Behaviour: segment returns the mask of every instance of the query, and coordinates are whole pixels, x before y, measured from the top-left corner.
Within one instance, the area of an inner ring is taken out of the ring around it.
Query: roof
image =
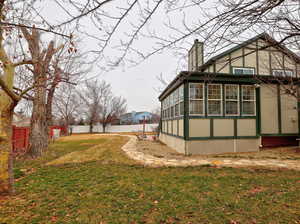
[[[278,47],[285,52],[286,52],[291,56],[292,56],[294,60],[300,63],[300,57],[292,51],[281,44],[269,35],[265,32],[255,36],[254,37],[243,42],[211,58],[199,68],[200,71],[204,71],[207,67],[211,65],[217,60],[237,50],[242,48],[255,41],[259,39],[263,39],[266,41],[270,42],[271,44],[270,46]],[[170,91],[167,90],[174,85],[176,85],[173,87],[176,87],[180,85],[186,77],[190,76],[191,74],[195,74],[195,72],[187,71],[181,71],[169,84],[159,96],[158,98],[161,99],[163,95]]]

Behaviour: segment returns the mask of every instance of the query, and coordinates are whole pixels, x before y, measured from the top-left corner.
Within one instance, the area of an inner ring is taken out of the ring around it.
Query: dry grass
[[[107,152],[114,152],[114,155],[110,155],[111,159],[110,161],[115,160],[113,161],[118,162],[120,155],[116,155],[124,153],[118,149],[123,145],[128,141],[128,137],[116,136],[110,136],[88,135],[90,136],[84,135],[86,136],[80,136],[80,138],[72,136],[67,137],[62,141],[71,141],[75,139],[78,140],[83,140],[84,138],[88,139],[93,138],[93,139],[97,138],[98,139],[105,138],[105,141],[102,143],[91,147],[85,150],[77,151],[69,153],[54,160],[47,163],[46,165],[60,165],[72,163],[80,163],[94,161],[98,161],[102,160],[107,157],[106,156]],[[81,145],[89,146],[89,144],[90,143],[81,143]],[[90,145],[93,145],[92,142]]]
[[[300,192],[299,171],[275,171],[259,169],[240,169],[205,167],[151,168],[142,166],[127,158],[121,148],[128,138],[119,136],[93,136],[85,136],[86,140],[69,140],[75,137],[68,137],[66,141],[58,141],[50,145],[48,152],[40,160],[17,161],[15,165],[20,169],[30,169],[35,166],[35,172],[28,173],[16,182],[17,195],[8,200],[0,201],[0,223],[14,224],[51,224],[55,223],[64,224],[106,224],[110,223],[135,224],[151,224],[158,223],[165,224],[210,223],[215,224],[224,223],[299,223],[300,217]],[[78,152],[82,160],[88,155],[98,161],[62,164],[58,166],[44,166],[50,161],[69,155],[74,152]]]

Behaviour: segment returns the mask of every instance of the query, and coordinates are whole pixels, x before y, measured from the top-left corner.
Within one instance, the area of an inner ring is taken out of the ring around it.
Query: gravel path
[[[224,167],[252,167],[279,168],[283,168],[296,170],[300,170],[300,160],[288,160],[266,159],[247,159],[225,158],[191,158],[187,157],[183,159],[169,158],[159,158],[141,151],[137,150],[137,140],[136,136],[130,135],[126,135],[130,139],[121,149],[131,158],[140,162],[146,166],[158,167],[167,166],[171,166],[175,167],[180,166],[191,166],[208,165]]]

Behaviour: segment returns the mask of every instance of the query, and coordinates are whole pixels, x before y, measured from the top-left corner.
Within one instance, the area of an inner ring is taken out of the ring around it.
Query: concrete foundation
[[[171,136],[166,134],[160,133],[159,140],[175,150],[180,153],[185,154],[185,140],[177,137]]]
[[[202,140],[191,140],[189,141],[165,134],[160,134],[159,139],[164,143],[178,152],[183,154],[192,155],[202,155],[227,153],[244,152],[251,152],[259,151],[260,140],[259,138],[249,139],[224,139]]]

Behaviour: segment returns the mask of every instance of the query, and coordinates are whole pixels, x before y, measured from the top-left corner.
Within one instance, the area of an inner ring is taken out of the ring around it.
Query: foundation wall
[[[259,138],[255,139],[225,139],[203,140],[198,140],[188,141],[186,142],[187,154],[191,155],[204,154],[216,154],[225,153],[244,152],[259,151],[259,147],[260,143]]]
[[[166,134],[160,133],[159,140],[160,138],[160,141],[167,145],[175,150],[180,153],[185,154],[185,144],[186,144],[185,140],[180,138],[171,136]]]

